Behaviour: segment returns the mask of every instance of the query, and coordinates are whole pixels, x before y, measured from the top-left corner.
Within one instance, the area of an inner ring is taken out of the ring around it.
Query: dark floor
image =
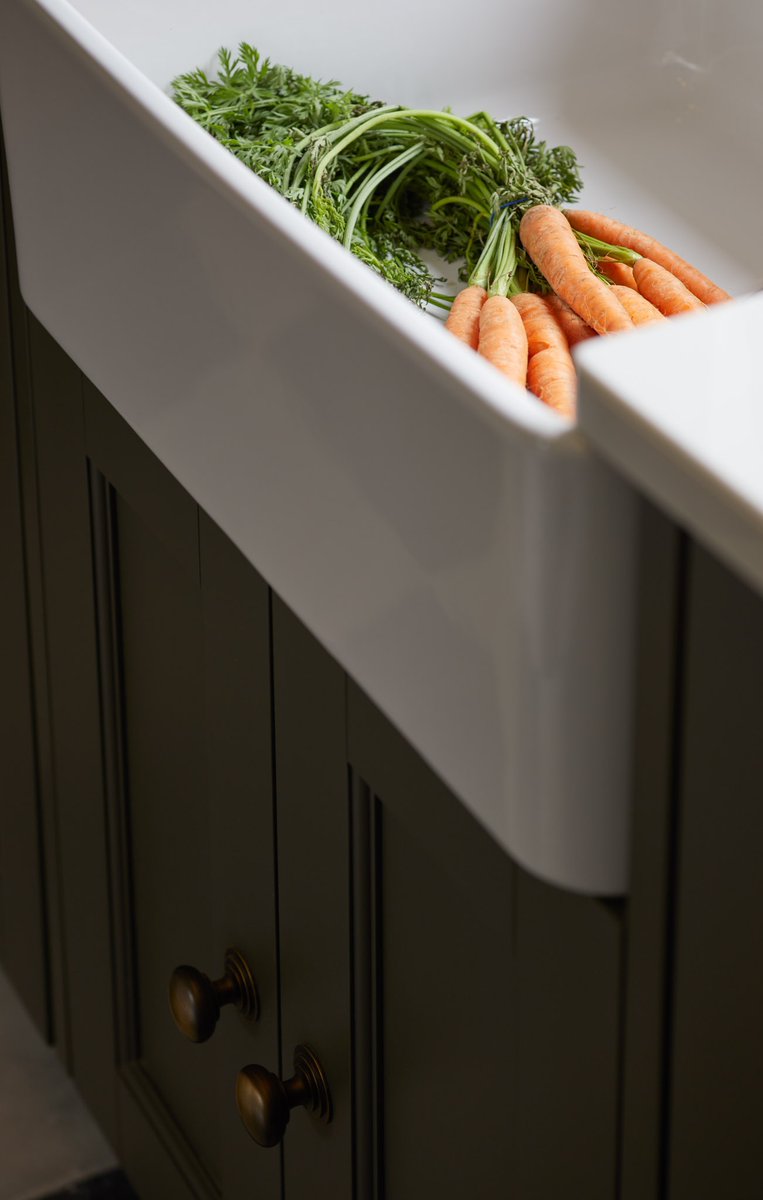
[[[42,1198],[42,1200],[137,1200],[125,1177],[121,1171],[115,1170],[80,1182]]]
[[[53,1049],[45,1044],[15,996],[4,975],[0,971],[0,1200],[135,1200],[115,1162],[114,1155],[85,1108]]]

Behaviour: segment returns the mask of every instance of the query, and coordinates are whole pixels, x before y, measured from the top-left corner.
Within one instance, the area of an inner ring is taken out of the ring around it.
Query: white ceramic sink
[[[585,166],[586,202],[654,232],[735,292],[763,282],[763,240],[751,236],[745,210],[762,168],[755,133],[763,107],[757,82],[763,10],[741,0],[729,4],[610,0],[474,0],[465,23],[446,0],[367,2],[222,0],[206,5],[179,0],[4,0],[0,14],[0,86],[23,294],[31,309],[154,451],[502,844],[525,866],[560,885],[592,893],[619,894],[627,889],[635,541],[635,494],[577,430],[506,381],[307,222],[173,105],[166,92],[173,75],[213,59],[217,47],[248,39],[274,58],[389,100],[537,117],[544,137],[573,144]],[[616,380],[618,349],[634,334],[611,340],[606,352]]]

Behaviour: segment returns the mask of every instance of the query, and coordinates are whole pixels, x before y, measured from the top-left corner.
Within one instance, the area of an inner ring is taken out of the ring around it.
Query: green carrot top
[[[462,260],[461,276],[481,283],[495,295],[524,289],[531,282],[542,289],[546,285],[518,242],[517,229],[524,208],[539,203],[559,206],[574,202],[581,185],[576,157],[569,147],[551,147],[536,137],[533,122],[523,117],[499,122],[483,111],[466,118],[441,110],[385,105],[330,81],[322,82],[271,62],[245,42],[236,56],[222,49],[215,79],[200,69],[178,77],[173,84],[173,97],[184,110],[282,195],[417,304],[429,304],[436,280],[418,253],[428,248],[450,263]]]

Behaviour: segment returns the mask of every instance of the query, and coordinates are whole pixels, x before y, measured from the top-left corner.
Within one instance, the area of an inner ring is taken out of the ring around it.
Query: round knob
[[[180,965],[173,971],[169,986],[169,1005],[175,1023],[180,1032],[191,1041],[198,1043],[208,1040],[214,1032],[222,1007],[229,1004],[234,1006],[248,1018],[256,1020],[259,1014],[258,994],[252,973],[246,961],[238,951],[229,948],[225,958],[225,975],[214,981],[192,966]]]
[[[327,1124],[331,1119],[331,1099],[325,1074],[318,1059],[309,1047],[302,1045],[296,1047],[294,1054],[294,1076],[284,1082],[260,1065],[248,1065],[239,1072],[236,1083],[236,1101],[238,1110],[247,1132],[262,1147],[276,1146],[283,1138],[292,1108],[302,1107]]]

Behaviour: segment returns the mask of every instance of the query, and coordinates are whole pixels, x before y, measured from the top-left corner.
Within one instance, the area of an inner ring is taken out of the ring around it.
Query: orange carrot
[[[670,316],[699,309],[704,309],[704,304],[678,279],[663,267],[647,258],[641,258],[636,263],[633,269],[639,292],[666,316]]]
[[[505,296],[495,295],[486,300],[480,312],[479,329],[479,353],[511,379],[524,388],[526,382],[528,354],[528,342],[523,323],[514,305]]]
[[[628,265],[609,258],[605,258],[598,261],[598,267],[599,271],[608,277],[613,283],[633,289],[635,292],[637,289],[632,268]]]
[[[513,302],[520,314],[526,331],[530,356],[527,371],[527,387],[545,403],[565,416],[574,417],[576,409],[577,382],[575,369],[564,332],[557,320],[552,306],[548,298],[527,293],[513,297]]]
[[[672,273],[690,291],[707,305],[731,299],[730,295],[693,266],[667,247],[648,235],[602,214],[583,210],[570,210],[564,213],[574,229],[607,242],[627,247],[650,259]]]
[[[616,294],[636,326],[667,319],[653,304],[637,291],[628,286],[614,284],[611,290]]]
[[[560,210],[546,205],[538,205],[529,209],[521,219],[520,236],[526,250],[555,291],[584,321],[598,333],[615,332],[632,328],[632,323],[616,296],[611,295],[610,288],[593,274],[568,222]]]
[[[486,290],[479,286],[474,285],[465,288],[455,297],[448,316],[445,325],[454,335],[476,350],[478,346],[480,313],[487,296]]]
[[[512,302],[520,314],[527,334],[529,356],[532,357],[543,350],[560,347],[566,340],[561,328],[551,309],[548,297],[530,293],[524,293],[512,297]]]
[[[570,349],[580,342],[596,336],[596,332],[592,329],[556,294],[552,293],[546,297],[554,315],[564,334]]]

